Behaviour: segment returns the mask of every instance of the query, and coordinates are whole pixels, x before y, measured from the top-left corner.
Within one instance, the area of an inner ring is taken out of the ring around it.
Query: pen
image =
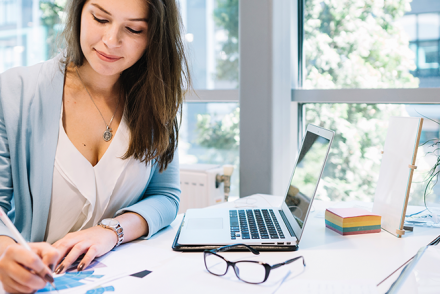
[[[27,250],[32,251],[32,250],[25,240],[21,235],[9,218],[5,213],[3,209],[0,206],[0,218],[6,226],[10,230],[12,234],[19,244],[20,244],[27,249]],[[34,273],[39,276],[44,280],[50,283],[50,284],[54,289],[58,291],[58,290],[54,284],[54,280],[52,276],[48,273],[44,274],[44,269],[43,271],[39,273]]]

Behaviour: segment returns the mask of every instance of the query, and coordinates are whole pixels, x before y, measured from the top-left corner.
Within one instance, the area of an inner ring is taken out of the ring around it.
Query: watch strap
[[[115,232],[118,240],[116,244],[113,248],[115,248],[117,247],[123,242],[124,238],[124,234],[123,229],[118,220],[116,226],[108,226],[102,223],[102,221],[101,221],[97,224],[100,226],[104,228],[109,229]]]

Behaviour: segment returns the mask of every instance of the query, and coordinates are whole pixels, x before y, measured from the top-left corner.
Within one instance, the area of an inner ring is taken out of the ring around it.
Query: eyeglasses
[[[242,261],[232,262],[217,254],[217,252],[222,252],[242,246],[250,250],[254,255],[259,255],[259,251],[245,244],[234,244],[210,250],[204,250],[204,260],[207,271],[216,276],[224,276],[227,272],[230,266],[233,268],[237,278],[244,282],[252,284],[259,284],[265,282],[268,278],[271,270],[278,268],[284,265],[290,264],[299,259],[302,259],[303,266],[305,267],[305,262],[303,256],[295,257],[284,262],[273,265],[257,261],[244,260]]]

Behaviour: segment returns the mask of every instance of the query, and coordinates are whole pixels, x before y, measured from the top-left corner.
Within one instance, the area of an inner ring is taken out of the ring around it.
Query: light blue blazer
[[[10,218],[26,240],[33,242],[44,241],[52,192],[52,186],[55,156],[57,145],[64,84],[64,66],[60,66],[59,56],[51,60],[28,67],[17,67],[0,74],[0,205],[8,214]],[[165,171],[160,174],[157,165],[153,162],[149,180],[145,186],[144,192],[130,205],[118,211],[116,215],[126,212],[136,212],[146,220],[149,226],[149,233],[147,238],[169,224],[174,220],[178,210],[180,198],[180,187],[178,157],[177,151],[173,160]],[[7,235],[12,237],[8,229],[0,221],[0,235]]]

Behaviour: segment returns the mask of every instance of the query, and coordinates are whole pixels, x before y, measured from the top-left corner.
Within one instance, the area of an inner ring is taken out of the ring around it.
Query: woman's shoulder
[[[0,82],[3,86],[8,87],[26,86],[27,84],[36,83],[41,81],[41,74],[49,76],[55,74],[57,70],[61,71],[60,55],[55,57],[55,58],[29,66],[20,66],[9,69],[4,72],[0,74]]]
[[[54,58],[31,66],[21,66],[12,68],[0,74],[0,99],[2,102],[14,100],[17,101],[17,97],[31,96],[38,91],[39,86],[50,85],[56,79],[54,79],[57,74],[62,74],[62,66],[60,62],[60,54]]]

